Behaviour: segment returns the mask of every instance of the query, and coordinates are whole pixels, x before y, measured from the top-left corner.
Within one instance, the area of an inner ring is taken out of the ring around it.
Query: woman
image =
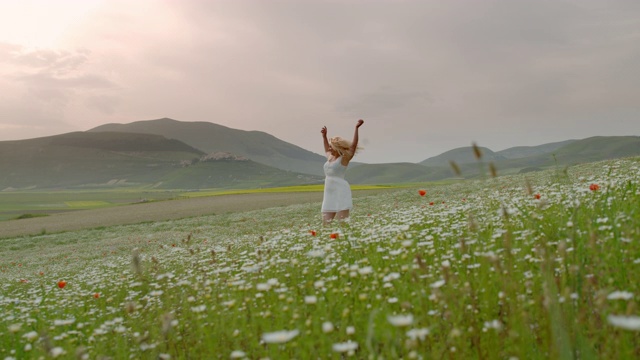
[[[352,198],[349,183],[345,180],[346,168],[358,149],[358,129],[364,122],[361,118],[357,123],[355,129],[354,137],[352,143],[340,137],[332,137],[329,141],[327,138],[327,130],[326,126],[322,128],[321,132],[323,137],[325,153],[327,157],[327,161],[324,165],[325,181],[322,208],[323,223],[328,224],[335,218],[341,220],[349,218],[349,212],[352,207]]]

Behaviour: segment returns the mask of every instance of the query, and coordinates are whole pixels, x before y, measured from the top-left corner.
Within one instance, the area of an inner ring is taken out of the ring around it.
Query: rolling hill
[[[491,160],[495,165],[499,173],[504,174],[537,170],[543,169],[555,166],[565,167],[577,164],[623,157],[636,156],[640,156],[640,137],[636,136],[600,136],[577,140],[572,140],[559,147],[551,146],[545,148],[553,149],[550,152],[518,158],[504,159],[506,158]],[[477,164],[464,164],[460,166],[465,177],[473,177],[478,175],[479,171]],[[541,145],[538,149],[544,148],[546,145]],[[483,161],[488,162],[484,157]],[[502,151],[508,151],[508,149]]]
[[[492,162],[498,170],[498,174],[508,174],[540,170],[556,166],[562,167],[571,166],[576,164],[623,157],[640,156],[640,136],[613,136],[607,137],[599,136],[578,140],[570,140],[531,147],[517,147],[495,152],[487,148],[480,148],[483,155],[481,161],[483,171],[488,175],[487,163]],[[450,166],[450,160],[456,161],[464,178],[474,178],[479,176],[480,170],[478,162],[475,158],[472,147],[465,147],[451,150],[434,157],[429,158],[417,164],[409,163],[377,164],[366,164],[350,168],[347,177],[352,183],[364,184],[395,183],[433,181],[456,177]]]
[[[450,167],[450,161],[453,161],[460,165],[474,163],[477,161],[472,147],[462,147],[460,148],[453,149],[436,156],[424,160],[419,163],[421,165],[431,167]],[[479,147],[481,152],[483,161],[495,161],[505,159],[507,158],[485,147]]]
[[[564,141],[544,144],[536,146],[522,146],[514,147],[499,151],[495,152],[496,154],[508,159],[512,159],[523,158],[531,156],[553,153],[557,149],[576,141],[577,140],[568,140]]]
[[[250,188],[322,183],[324,157],[284,142],[266,133],[236,130],[210,123],[188,123],[167,119],[121,124],[109,124],[87,131],[19,141],[0,141],[0,191],[16,189],[97,188],[120,186],[136,186],[172,189],[228,188]],[[556,166],[563,167],[581,163],[621,157],[640,156],[640,136],[600,136],[579,140],[570,140],[530,147],[515,147],[496,152],[486,148],[480,148],[483,155],[479,165],[471,147],[457,148],[417,163],[368,164],[351,163],[346,179],[355,184],[384,184],[433,181],[456,177],[450,166],[450,161],[456,161],[465,178],[478,177],[481,168],[487,173],[487,163],[492,162],[501,174],[534,171]],[[281,167],[295,169],[305,168],[307,172],[287,170]],[[281,168],[272,167],[264,163],[278,163]],[[124,132],[106,131],[113,128]],[[154,134],[150,132],[165,133],[170,135]],[[189,143],[180,139],[190,139]]]
[[[315,175],[323,175],[323,165],[326,159],[322,156],[281,140],[265,132],[239,130],[208,122],[185,122],[164,118],[155,120],[139,121],[127,124],[107,124],[93,128],[88,132],[97,132],[112,131],[161,135],[167,138],[176,139],[207,153],[218,152],[228,152],[246,157],[256,162],[284,170]]]
[[[162,188],[179,188],[276,186],[296,184],[316,183],[320,181],[320,177],[289,172],[274,168],[248,160],[234,157],[208,158],[204,152],[175,139],[168,139],[160,135],[110,132],[75,132],[61,135],[25,140],[0,142],[0,190],[103,187],[116,186],[150,186]]]
[[[556,149],[551,153],[536,155],[518,159],[509,159],[497,162],[496,165],[498,169],[509,170],[520,170],[533,167],[536,168],[546,168],[554,166],[568,166],[583,163],[625,157],[636,156],[640,156],[640,136],[598,136],[579,140],[573,141],[568,144]]]
[[[181,168],[162,177],[156,185],[156,188],[174,189],[178,188],[195,189],[223,188],[228,189],[236,188],[240,189],[285,186],[322,183],[323,177],[307,174],[293,173],[248,160],[217,159],[200,161],[190,166]]]
[[[350,167],[345,178],[351,183],[356,184],[391,184],[413,182],[422,182],[438,180],[448,178],[452,176],[452,171],[447,167],[428,167],[413,163],[389,163],[385,164],[364,164],[354,167]]]

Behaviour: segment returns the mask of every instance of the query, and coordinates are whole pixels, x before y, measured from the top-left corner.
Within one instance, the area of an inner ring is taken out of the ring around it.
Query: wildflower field
[[[76,358],[81,359],[340,359],[349,357],[356,359],[545,359],[549,358],[612,359],[640,358],[640,311],[638,307],[640,262],[640,157],[574,166],[565,169],[406,189],[356,199],[351,221],[322,228],[318,203],[246,212],[0,240],[0,359]]]

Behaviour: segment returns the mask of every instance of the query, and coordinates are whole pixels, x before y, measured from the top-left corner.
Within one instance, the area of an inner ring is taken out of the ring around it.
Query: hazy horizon
[[[0,141],[26,139],[90,129],[106,123],[127,123],[166,117],[185,122],[206,121],[237,129],[262,131],[315,153],[322,154],[321,127],[328,126],[329,134],[350,138],[358,118],[366,120],[359,134],[364,150],[355,160],[364,163],[418,162],[451,149],[476,144],[495,150],[597,136],[640,135],[640,70],[636,64],[640,50],[640,2],[630,0],[608,1],[457,1],[228,1],[110,0],[62,1],[27,0],[0,3],[0,96]]]

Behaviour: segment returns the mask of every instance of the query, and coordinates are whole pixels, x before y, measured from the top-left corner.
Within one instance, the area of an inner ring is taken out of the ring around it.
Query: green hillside
[[[500,175],[539,170],[556,166],[562,167],[602,160],[640,155],[640,136],[613,136],[611,137],[595,137],[579,140],[571,140],[560,143],[545,144],[527,149],[511,148],[515,151],[509,153],[510,148],[497,153],[485,148],[480,148],[483,156],[480,163],[475,158],[472,147],[455,149],[425,160],[419,164],[405,163],[381,164],[364,164],[349,169],[347,176],[350,182],[360,184],[417,182],[424,181],[434,181],[451,178],[456,176],[450,166],[450,160],[456,161],[464,178],[476,178],[480,175],[481,170],[485,176],[489,176],[488,163],[492,162]],[[529,152],[537,155],[508,159],[502,155],[505,151],[509,157],[519,153]],[[535,154],[543,151],[551,151],[547,153]],[[434,165],[424,166],[425,163]]]
[[[454,161],[458,164],[468,164],[477,162],[472,147],[462,147],[454,149],[448,151],[434,157],[429,158],[418,163],[425,166],[450,167],[450,161]],[[485,147],[479,147],[481,152],[483,161],[494,161],[506,159],[504,156],[500,155]]]
[[[202,156],[202,152],[178,141],[170,140],[160,136],[144,134],[121,134],[113,133],[91,134],[80,132],[27,140],[0,142],[0,190],[10,188],[63,188],[87,185],[103,185],[148,179],[165,174],[180,166],[181,161],[196,159]]]
[[[88,131],[93,132],[113,131],[143,133],[160,135],[181,141],[207,153],[218,152],[222,151],[244,156],[256,162],[284,170],[308,174],[323,175],[323,164],[326,159],[322,156],[281,140],[269,134],[258,131],[247,131],[229,128],[224,126],[208,122],[183,122],[164,118],[156,120],[140,121],[127,124],[105,124]],[[318,148],[322,145],[319,139]]]
[[[68,147],[89,148],[111,151],[129,152],[160,152],[164,154],[175,153],[186,153],[204,154],[203,152],[178,140],[167,138],[163,136],[140,133],[105,132],[101,133],[74,132],[58,136],[49,137],[49,145],[62,147],[64,146]]]
[[[516,159],[508,159],[495,162],[496,167],[501,174],[547,168],[555,166],[564,167],[578,164],[610,159],[634,156],[640,155],[640,137],[636,136],[611,136],[609,137],[599,136],[573,141],[557,149],[551,153],[537,155]],[[477,166],[462,166],[465,176],[474,176],[478,174]]]
[[[637,156],[640,152],[640,136],[628,136],[608,137],[598,136],[576,141],[558,149],[555,153],[559,161],[571,165],[571,164],[588,162],[616,158],[632,156]]]
[[[55,136],[26,140],[0,142],[0,190],[28,189],[97,188],[121,186],[143,186],[169,188],[232,187],[273,186],[319,182],[319,177],[306,176],[280,170],[250,161],[225,160],[200,162],[205,153],[180,141],[150,134],[105,132],[77,132]]]
[[[421,182],[437,180],[448,178],[453,176],[452,171],[447,167],[428,167],[412,163],[390,163],[386,164],[363,164],[349,169],[346,177],[349,182],[355,184],[389,184],[413,182]]]
[[[192,131],[192,139],[207,133],[214,140],[227,133],[220,141],[212,141],[223,147],[227,144],[242,144],[243,153],[234,154],[209,151],[205,152],[176,138],[171,139],[159,134],[103,131],[80,132],[20,141],[0,141],[0,190],[29,189],[99,188],[131,186],[170,189],[233,188],[253,188],[321,183],[324,158],[281,141],[265,133],[235,130],[208,123],[183,123],[168,119],[128,124],[123,127],[142,127],[146,124],[151,129],[167,131],[175,128],[176,133]],[[481,148],[482,158],[479,164],[471,147],[454,149],[419,163],[366,164],[352,163],[347,174],[347,180],[354,184],[384,184],[433,181],[456,177],[450,166],[450,161],[455,161],[462,171],[462,177],[471,178],[488,173],[487,164],[493,162],[500,175],[539,170],[555,166],[563,167],[581,163],[640,155],[640,136],[599,137],[570,141],[559,147],[559,143],[546,144],[535,147],[523,147],[494,152],[487,148]],[[296,169],[295,162],[314,168],[317,175],[268,166],[253,159],[258,156]],[[520,156],[526,153],[535,155],[509,159],[504,156]],[[235,135],[238,142],[231,141]]]
[[[218,160],[214,161],[199,162],[195,164],[172,172],[162,177],[156,185],[157,188],[174,189],[178,188],[189,189],[222,188],[249,188],[272,187],[322,183],[323,178],[319,176],[288,172],[261,164],[249,160],[243,161]]]
[[[513,147],[503,150],[495,152],[496,154],[504,157],[508,159],[523,158],[531,156],[546,154],[552,153],[559,148],[574,142],[577,140],[567,140],[565,141],[544,144],[536,146],[523,146]]]

